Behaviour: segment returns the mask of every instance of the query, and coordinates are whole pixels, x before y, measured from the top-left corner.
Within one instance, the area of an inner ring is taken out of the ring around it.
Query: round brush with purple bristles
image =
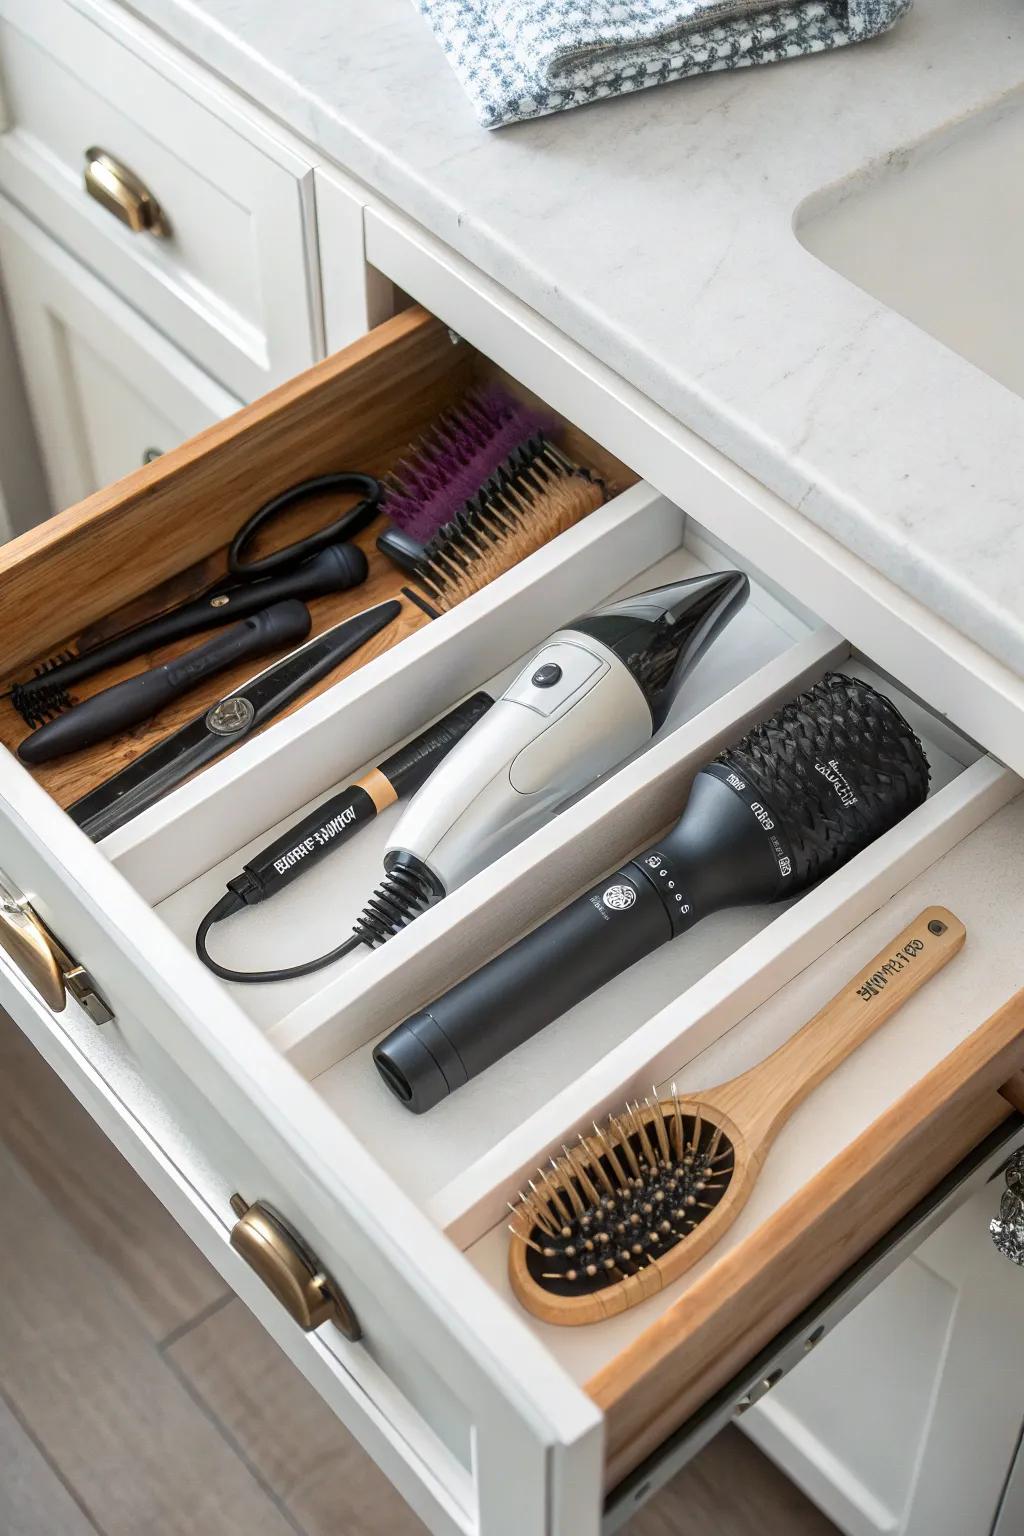
[[[379,549],[403,568],[411,571],[422,559],[427,545],[440,529],[451,522],[526,441],[550,435],[558,424],[552,416],[530,407],[497,384],[471,391],[459,404],[443,414],[385,480],[381,508],[393,525],[377,540]]]

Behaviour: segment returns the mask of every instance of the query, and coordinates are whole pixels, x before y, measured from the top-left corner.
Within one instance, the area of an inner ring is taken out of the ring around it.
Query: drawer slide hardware
[[[19,896],[0,879],[0,946],[17,969],[53,1012],[63,1012],[69,993],[96,1025],[105,1024],[114,1018],[113,1012],[86,969],[71,957],[34,911],[25,898]]]
[[[100,147],[94,146],[85,150],[84,186],[88,194],[135,233],[149,233],[157,237],[170,235],[169,226],[159,203],[143,182],[125,165]]]
[[[1010,1159],[1004,1171],[1005,1186],[1000,1199],[999,1214],[990,1221],[989,1230],[997,1250],[1012,1262],[1024,1267],[1024,1151],[1016,1151]]]
[[[231,1243],[304,1331],[311,1332],[327,1322],[333,1323],[350,1341],[361,1339],[361,1329],[340,1288],[323,1270],[318,1261],[292,1227],[274,1210],[262,1202],[248,1203],[236,1193],[230,1201],[237,1219],[230,1236]]]

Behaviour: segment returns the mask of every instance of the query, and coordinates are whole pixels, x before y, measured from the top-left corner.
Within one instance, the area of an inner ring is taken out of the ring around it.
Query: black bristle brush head
[[[860,678],[831,672],[715,760],[753,785],[785,832],[786,848],[793,865],[790,890],[802,890],[816,883],[895,824],[926,798],[931,770],[919,738],[892,701]]]
[[[46,681],[49,674],[73,659],[74,652],[66,650],[51,657],[36,667],[33,677],[22,683],[13,684],[8,695],[12,705],[30,729],[34,729],[65,712],[76,702],[65,687],[58,683]]]

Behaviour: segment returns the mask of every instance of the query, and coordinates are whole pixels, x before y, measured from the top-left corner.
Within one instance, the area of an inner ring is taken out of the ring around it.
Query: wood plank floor
[[[8,1019],[0,1014],[0,1203],[5,1221],[0,1263],[0,1531],[5,1536],[425,1536],[423,1526],[143,1185]],[[833,1526],[736,1430],[726,1431],[632,1520],[627,1536],[838,1536]]]

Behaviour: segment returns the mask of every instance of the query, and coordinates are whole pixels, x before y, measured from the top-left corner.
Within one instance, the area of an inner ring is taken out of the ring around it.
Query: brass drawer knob
[[[99,147],[93,146],[85,151],[84,185],[87,193],[134,232],[146,232],[162,238],[170,233],[169,226],[158,201],[141,180],[124,164]]]
[[[231,1243],[300,1327],[309,1332],[330,1321],[351,1341],[361,1339],[361,1329],[340,1288],[325,1272],[293,1228],[274,1210],[262,1202],[248,1203],[237,1193],[230,1200],[237,1219],[230,1236]]]

